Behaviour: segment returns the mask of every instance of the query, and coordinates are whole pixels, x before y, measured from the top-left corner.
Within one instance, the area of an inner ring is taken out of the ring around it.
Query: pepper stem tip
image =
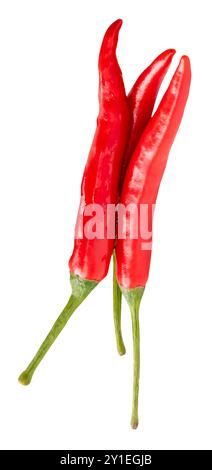
[[[138,418],[132,418],[131,421],[131,427],[133,430],[137,429],[139,423]]]
[[[124,344],[120,345],[119,344],[118,351],[119,355],[122,356],[126,354],[126,349],[124,345]]]
[[[24,373],[21,373],[18,379],[19,383],[25,386],[29,384],[30,384],[32,377],[33,376],[26,371],[22,372]]]

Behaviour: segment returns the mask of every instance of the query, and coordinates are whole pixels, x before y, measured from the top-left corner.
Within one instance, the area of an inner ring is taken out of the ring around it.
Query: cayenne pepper
[[[181,121],[189,92],[191,73],[189,57],[183,56],[167,90],[153,116],[151,115],[160,85],[175,52],[170,49],[161,54],[155,60],[139,77],[128,96],[126,97],[122,75],[116,56],[118,36],[122,21],[117,19],[108,29],[103,39],[99,57],[99,112],[96,130],[82,180],[80,205],[76,224],[74,249],[69,264],[72,294],[66,306],[58,318],[36,354],[24,372],[20,375],[19,380],[23,385],[29,384],[36,368],[63,328],[72,314],[96,286],[107,274],[115,240],[107,237],[107,224],[102,238],[94,237],[88,238],[84,236],[85,223],[92,220],[92,214],[86,211],[90,204],[99,204],[103,209],[105,223],[108,203],[115,205],[119,202],[126,208],[130,204],[134,204],[137,209],[140,231],[138,238],[130,238],[130,217],[127,211],[124,216],[126,227],[126,238],[116,238],[114,260],[114,315],[117,346],[120,353],[124,353],[125,349],[121,333],[121,294],[125,297],[130,308],[132,321],[134,368],[133,379],[133,395],[131,425],[134,430],[138,425],[138,402],[140,367],[139,308],[148,278],[151,258],[151,248],[146,250],[142,244],[146,241],[142,237],[143,229],[146,221],[140,216],[139,207],[144,204],[151,208],[155,204],[160,184],[165,168],[170,150]],[[152,225],[153,214],[150,210],[150,221]]]
[[[173,56],[176,51],[173,49],[168,49],[159,55],[140,75],[136,81],[128,95],[128,103],[131,117],[129,138],[124,155],[120,179],[120,191],[123,184],[126,169],[133,152],[151,116],[158,92],[163,79],[171,63]],[[121,302],[122,294],[116,279],[115,268],[115,252],[114,250],[113,259],[113,309],[115,332],[117,348],[120,355],[125,354],[125,347],[122,336],[121,327]]]
[[[117,20],[109,27],[104,36],[99,56],[99,113],[97,121],[97,126],[82,181],[80,206],[76,226],[76,232],[74,250],[69,262],[71,287],[72,287],[72,294],[67,304],[27,368],[19,377],[19,381],[24,385],[29,384],[35,370],[42,359],[66,324],[72,314],[102,279],[106,276],[114,246],[114,240],[102,239],[94,239],[80,238],[78,232],[81,225],[81,213],[83,208],[90,203],[98,203],[106,210],[107,204],[117,204],[119,178],[123,155],[128,135],[129,125],[129,113],[122,75],[116,56],[116,52],[119,30],[122,24],[122,20]]]
[[[174,74],[170,84],[155,113],[147,125],[132,156],[127,170],[121,195],[120,202],[125,208],[132,203],[136,205],[138,210],[138,224],[141,228],[139,234],[142,232],[142,225],[147,221],[139,220],[139,207],[143,204],[147,204],[151,208],[155,204],[160,184],[165,168],[170,150],[181,121],[188,96],[191,78],[190,62],[188,56],[183,56]],[[130,228],[130,215],[126,212],[126,239],[117,238],[116,251],[116,270],[117,280],[122,292],[128,303],[131,312],[133,337],[134,365],[133,399],[131,424],[132,428],[138,427],[138,405],[140,361],[139,316],[139,308],[148,277],[151,257],[151,250],[142,249],[142,238],[133,239],[129,238]],[[149,211],[151,215],[152,220],[153,212]]]

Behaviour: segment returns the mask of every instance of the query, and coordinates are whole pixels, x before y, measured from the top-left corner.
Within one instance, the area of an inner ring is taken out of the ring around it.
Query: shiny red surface
[[[118,196],[119,182],[121,167],[123,159],[123,155],[128,136],[130,116],[121,71],[116,58],[116,49],[118,38],[119,30],[122,24],[122,20],[116,20],[108,29],[103,39],[99,57],[99,113],[97,121],[97,126],[92,145],[89,154],[83,177],[81,189],[81,198],[79,212],[76,227],[76,236],[77,238],[81,220],[80,214],[84,205],[95,203],[99,204],[106,209],[106,204],[111,203],[116,204]],[[69,267],[71,272],[85,279],[95,280],[99,281],[104,278],[108,270],[114,244],[114,240],[109,240],[105,237],[103,240],[97,239],[89,240],[85,238],[81,239],[76,238],[73,253],[69,262]],[[88,221],[87,216],[85,220],[83,221]]]
[[[153,109],[161,83],[171,63],[173,56],[176,51],[173,49],[168,49],[159,55],[140,75],[136,81],[128,95],[128,102],[131,118],[130,134],[125,153],[123,162],[121,184],[129,161],[142,134],[152,114]]]
[[[172,79],[170,84],[155,113],[148,123],[142,135],[130,160],[126,174],[120,200],[121,203],[127,205],[133,202],[138,208],[140,204],[155,204],[159,187],[167,161],[170,149],[174,140],[182,118],[189,91],[191,76],[189,57],[183,56]],[[133,240],[129,238],[129,215],[126,216],[127,232],[127,239],[117,239],[116,253],[117,263],[117,278],[120,285],[126,288],[134,288],[140,286],[145,287],[148,278],[151,256],[151,250],[143,250],[141,246],[142,241],[141,237]],[[152,217],[150,217],[150,226],[152,223]],[[141,226],[144,222],[139,219]]]

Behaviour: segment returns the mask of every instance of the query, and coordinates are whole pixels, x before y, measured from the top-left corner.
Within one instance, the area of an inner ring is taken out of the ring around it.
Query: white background
[[[211,364],[212,360],[211,241],[212,237],[210,204],[212,195],[211,106],[212,91],[211,24],[210,1],[122,1],[13,1],[5,0],[0,2],[0,154],[1,158],[0,181],[1,223],[0,264],[1,310],[0,349],[1,364],[0,445],[4,449],[211,449],[212,395]],[[123,330],[128,354],[122,358],[117,355],[113,333],[111,272],[74,315],[38,369],[29,387],[21,387],[16,378],[30,360],[70,295],[68,260],[72,250],[74,227],[80,192],[80,181],[95,127],[98,108],[97,93],[98,82],[97,67],[98,53],[103,34],[110,23],[120,17],[124,22],[120,33],[118,56],[128,91],[142,70],[164,49],[175,47],[178,53],[159,93],[164,91],[181,55],[188,54],[191,60],[193,76],[191,92],[182,124],[172,150],[159,195],[154,224],[154,244],[150,276],[141,307],[141,349],[142,359],[140,405],[140,426],[136,432],[130,429],[132,362],[132,348],[130,315],[125,302],[123,308]]]

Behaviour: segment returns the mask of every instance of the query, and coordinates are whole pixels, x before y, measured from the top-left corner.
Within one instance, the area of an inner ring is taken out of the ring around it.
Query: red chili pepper
[[[144,130],[151,116],[157,95],[161,84],[176,51],[173,49],[169,49],[160,54],[141,74],[136,81],[128,95],[128,101],[131,117],[131,123],[129,140],[125,151],[121,173],[120,182],[120,191],[124,180],[124,177],[129,161]],[[114,252],[113,263],[113,308],[115,332],[116,337],[117,349],[120,355],[125,354],[125,347],[122,336],[121,327],[121,301],[122,295],[116,279],[115,268],[115,254]]]
[[[89,155],[83,178],[81,192],[81,200],[76,230],[75,245],[74,250],[69,262],[70,272],[80,276],[84,279],[91,279],[97,281],[101,281],[107,274],[114,244],[114,240],[106,237],[107,226],[105,223],[105,234],[104,239],[95,239],[89,240],[85,238],[79,238],[79,233],[82,226],[82,212],[85,206],[92,204],[100,204],[104,210],[106,216],[106,204],[116,204],[118,197],[118,187],[125,146],[128,135],[129,125],[129,113],[121,71],[118,64],[115,53],[118,37],[118,32],[122,24],[121,19],[112,24],[106,33],[100,52],[99,63],[100,84],[99,91],[100,112],[99,112],[97,128]],[[87,224],[88,219],[84,220]]]
[[[159,187],[167,161],[169,152],[175,137],[181,121],[186,103],[189,91],[191,76],[189,57],[183,56],[167,90],[157,110],[146,127],[132,156],[127,170],[121,195],[120,202],[125,208],[132,203],[137,207],[138,215],[138,228],[141,224],[141,234],[146,220],[140,220],[139,213],[140,205],[148,204],[150,208],[155,204]],[[143,248],[142,244],[144,241],[140,235],[137,239],[130,239],[130,214],[126,212],[126,239],[118,239],[116,247],[116,257],[117,261],[116,268],[117,279],[123,293],[129,305],[131,311],[133,335],[134,353],[134,372],[133,401],[131,425],[135,429],[138,424],[138,404],[140,357],[139,332],[139,309],[140,303],[148,277],[151,255],[151,250]]]
[[[160,87],[164,77],[171,63],[173,56],[176,51],[173,49],[168,49],[159,55],[140,75],[136,81],[128,95],[128,101],[131,117],[131,123],[129,140],[127,146],[124,157],[123,168],[125,171],[134,150],[151,116],[157,96]]]
[[[81,200],[77,220],[74,250],[69,262],[72,294],[66,306],[58,318],[27,369],[20,375],[19,380],[24,385],[29,384],[36,368],[63,328],[72,314],[107,273],[115,241],[107,237],[107,224],[102,238],[84,236],[87,224],[93,220],[93,210],[84,216],[83,212],[92,204],[98,204],[104,211],[104,223],[106,220],[107,204],[116,204],[119,199],[121,185],[120,205],[134,204],[138,213],[138,225],[141,229],[138,238],[130,238],[130,215],[126,214],[125,219],[127,230],[126,240],[118,238],[116,248],[117,261],[116,269],[119,286],[127,301],[131,310],[134,354],[134,368],[133,401],[131,425],[135,429],[138,424],[138,404],[140,361],[139,322],[139,307],[148,277],[152,250],[143,248],[142,230],[146,221],[138,210],[143,203],[151,207],[155,203],[159,187],[170,149],[181,121],[189,90],[191,76],[189,59],[184,55],[154,116],[150,118],[159,87],[175,51],[169,50],[160,55],[140,76],[130,93],[127,101],[121,72],[116,57],[116,48],[122,20],[118,20],[109,27],[104,37],[99,56],[99,101],[100,107],[96,131],[84,173],[81,189]],[[126,171],[123,187],[119,177],[125,174]],[[152,211],[149,218],[152,224]],[[132,120],[130,129],[130,112]],[[130,141],[126,147],[128,136]]]
[[[80,208],[76,226],[76,234],[78,238],[82,220],[82,209],[89,204],[99,204],[106,210],[106,204],[117,204],[120,172],[129,128],[129,111],[121,71],[116,58],[116,49],[119,30],[122,24],[122,20],[116,20],[108,29],[103,39],[99,57],[99,114],[97,122],[97,127],[82,180]],[[108,240],[106,236],[102,239],[89,239],[84,236],[75,240],[74,250],[69,262],[71,277],[72,295],[63,311],[58,318],[32,361],[19,378],[20,382],[25,385],[29,383],[36,368],[72,314],[99,282],[104,278],[107,273],[114,245],[114,240]],[[82,226],[84,230],[84,217]]]

